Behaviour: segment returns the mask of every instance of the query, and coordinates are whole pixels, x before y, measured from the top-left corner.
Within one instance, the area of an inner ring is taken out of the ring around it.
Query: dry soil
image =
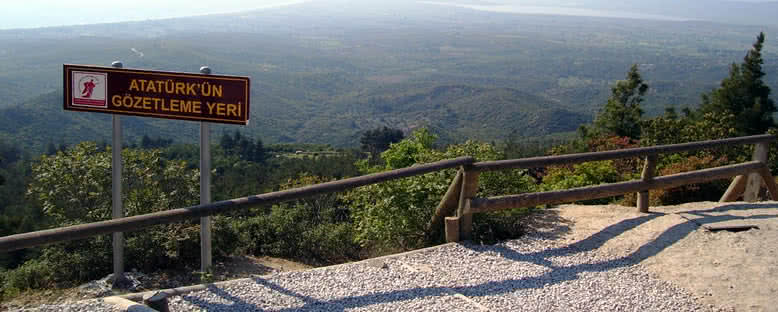
[[[605,252],[638,260],[640,265],[657,277],[687,289],[706,303],[739,311],[778,311],[778,202],[745,203],[741,202],[727,203],[699,202],[674,206],[652,207],[649,214],[638,213],[636,208],[611,205],[593,206],[565,205],[543,211],[532,224],[531,228],[551,238],[563,240],[584,249],[598,249]],[[732,227],[755,226],[752,230],[736,232],[714,229],[727,226]]]

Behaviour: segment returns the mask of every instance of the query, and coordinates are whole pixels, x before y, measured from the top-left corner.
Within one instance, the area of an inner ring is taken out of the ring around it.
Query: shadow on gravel
[[[653,256],[687,236],[699,227],[697,223],[689,221],[681,223],[671,227],[654,239],[627,256],[602,262],[586,263],[570,266],[556,266],[548,258],[564,256],[591,251],[600,247],[607,241],[658,217],[666,216],[666,213],[651,213],[642,216],[622,221],[607,227],[587,238],[564,247],[529,253],[524,253],[499,245],[486,246],[467,244],[461,245],[476,252],[496,252],[506,259],[519,262],[526,262],[547,267],[551,270],[543,275],[489,282],[472,286],[415,288],[323,301],[289,290],[258,277],[254,281],[283,294],[301,299],[305,304],[299,307],[277,310],[273,311],[317,310],[338,311],[384,303],[396,302],[428,297],[448,296],[455,292],[471,297],[489,296],[503,294],[523,289],[534,289],[578,279],[581,272],[601,272],[631,266]],[[776,214],[763,214],[745,217],[728,215],[706,215],[696,222],[711,223],[739,219],[744,220],[778,218]],[[718,212],[737,209],[778,208],[778,205],[769,205],[733,204],[709,210],[695,211],[695,213]],[[219,289],[212,289],[213,292],[236,303],[243,303],[240,299],[234,297]],[[183,297],[197,304],[196,299]],[[259,312],[259,307],[248,305]],[[213,308],[212,302],[209,306]]]
[[[685,211],[682,213],[695,214],[718,213],[732,211],[742,211],[758,209],[765,209],[778,208],[778,204],[774,203],[766,204],[751,204],[741,203],[739,204],[731,204],[719,206],[712,209],[700,210],[695,210]]]
[[[207,290],[225,300],[230,301],[229,303],[216,303],[203,300],[194,296],[186,295],[181,296],[182,299],[199,307],[205,311],[212,310],[228,310],[235,305],[242,305],[250,308],[255,311],[262,311],[262,309],[256,305],[250,304],[239,298],[234,296],[227,292],[213,285],[208,285]]]
[[[534,213],[529,217],[525,226],[527,229],[535,235],[552,240],[560,238],[571,230],[570,225],[572,224],[572,220],[561,217],[558,210],[543,210],[542,213]]]

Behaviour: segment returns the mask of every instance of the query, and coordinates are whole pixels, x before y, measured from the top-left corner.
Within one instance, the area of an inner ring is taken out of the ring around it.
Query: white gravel
[[[721,311],[715,307],[700,304],[687,292],[650,276],[630,259],[614,257],[595,250],[582,250],[566,246],[558,242],[534,237],[525,237],[493,246],[465,245],[452,245],[385,260],[381,263],[371,261],[305,271],[283,273],[213,286],[208,289],[170,298],[170,311],[206,310],[211,311],[501,311]]]
[[[105,302],[101,299],[90,299],[92,300],[87,300],[63,303],[54,305],[43,305],[33,308],[24,308],[16,310],[9,310],[12,311],[51,312],[65,312],[88,311],[118,312],[122,310],[113,305]]]
[[[610,255],[598,249],[570,247],[560,240],[551,240],[536,236],[526,236],[522,238],[490,246],[466,244],[452,244],[390,258],[295,272],[277,273],[272,275],[223,283],[203,290],[169,298],[170,311],[452,311],[723,311],[718,308],[702,304],[686,291],[653,277],[631,259]],[[98,300],[39,307],[30,311],[118,311],[115,307]]]

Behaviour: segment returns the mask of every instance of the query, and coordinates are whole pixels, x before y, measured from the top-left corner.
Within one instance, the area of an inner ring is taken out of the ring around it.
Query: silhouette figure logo
[[[107,108],[106,94],[107,76],[105,73],[84,72],[72,72],[73,77],[72,95],[73,97],[72,102],[74,106],[96,107]]]

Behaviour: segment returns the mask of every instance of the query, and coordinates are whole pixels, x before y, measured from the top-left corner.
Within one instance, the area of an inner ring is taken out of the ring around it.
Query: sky
[[[0,29],[31,28],[129,21],[135,21],[209,14],[227,13],[285,5],[307,1],[327,1],[325,0],[0,0]],[[523,5],[528,3],[537,6],[543,4],[546,0],[477,0],[475,3],[490,3],[506,5]],[[778,0],[729,0],[745,2],[765,2]],[[461,3],[473,3],[467,0],[442,0],[446,2]],[[561,0],[547,0],[549,3],[560,3]],[[582,12],[573,12],[572,15],[580,15]],[[570,0],[572,4],[581,0]],[[357,1],[371,1],[369,0],[353,0]]]
[[[210,14],[235,12],[276,6],[301,2],[301,0],[158,0],[0,0],[0,29],[31,28],[70,25],[89,24],[166,18]]]

